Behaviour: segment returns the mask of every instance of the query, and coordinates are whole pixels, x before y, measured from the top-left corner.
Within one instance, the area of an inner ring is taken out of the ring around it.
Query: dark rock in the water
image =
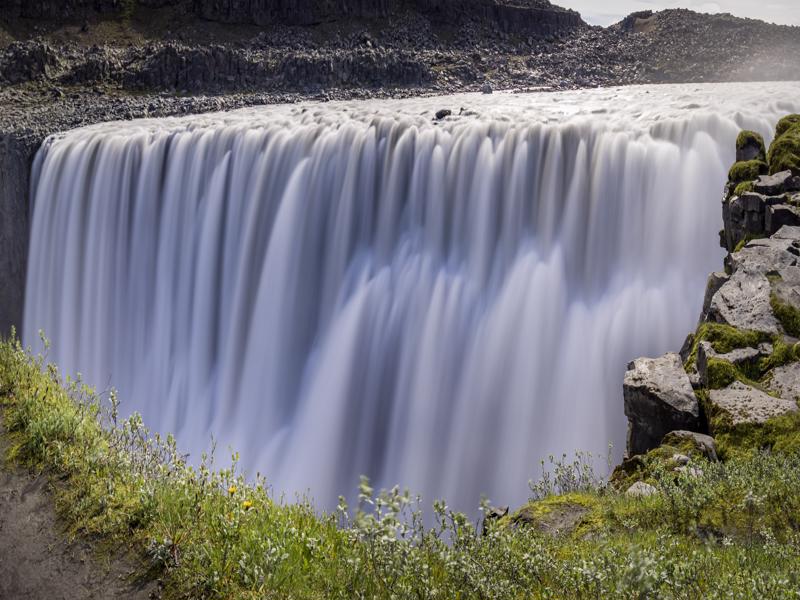
[[[436,112],[435,117],[436,120],[441,120],[451,115],[452,115],[452,111],[449,109],[443,109]]]
[[[656,359],[641,358],[631,363],[625,377],[623,389],[625,413],[629,420],[627,452],[630,456],[644,453],[658,446],[665,435],[673,430],[698,430],[701,424],[699,403],[693,392],[692,386],[677,354],[671,353]]]
[[[755,192],[761,194],[768,196],[774,196],[782,194],[786,191],[786,182],[792,179],[792,171],[784,171],[773,175],[763,175],[755,182],[754,187]]]
[[[688,445],[711,461],[717,461],[718,457],[714,438],[708,435],[690,431],[681,430],[671,432],[665,436],[662,443],[673,447],[682,448]]]
[[[776,398],[748,385],[735,381],[726,388],[709,392],[709,403],[716,414],[725,414],[727,422],[726,426],[736,426],[748,424],[762,424],[771,418],[799,411],[797,402],[780,398]]]

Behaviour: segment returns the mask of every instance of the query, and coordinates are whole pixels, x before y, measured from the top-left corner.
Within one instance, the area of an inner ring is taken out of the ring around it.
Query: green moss
[[[735,427],[722,421],[718,425],[716,435],[719,455],[724,460],[730,460],[736,458],[748,458],[758,453],[767,451],[784,454],[800,454],[800,412],[772,418],[763,424],[742,424]]]
[[[759,176],[769,172],[769,167],[765,162],[758,160],[752,160],[750,161],[741,161],[734,164],[729,171],[729,181],[733,183],[737,183],[756,180]]]
[[[754,181],[746,181],[738,184],[735,188],[733,196],[741,196],[747,193],[754,192]]]
[[[747,330],[741,330],[728,325],[715,323],[703,323],[698,329],[694,337],[691,352],[686,367],[691,368],[696,364],[697,349],[701,341],[709,341],[716,353],[725,354],[737,348],[756,347],[761,343],[771,341],[771,336],[765,333]]]
[[[712,358],[708,360],[707,371],[708,377],[708,385],[709,389],[721,389],[726,387],[738,379],[739,375],[736,368],[732,363],[722,360]]]
[[[754,145],[759,148],[759,153],[755,159],[766,163],[766,149],[764,140],[762,136],[756,132],[744,130],[737,136],[736,146],[737,150],[741,150],[747,146]]]
[[[778,123],[776,127],[776,138],[781,136],[785,133],[790,129],[796,126],[800,125],[800,114],[791,114],[781,119]]]
[[[774,314],[786,333],[794,337],[800,337],[800,310],[790,305],[783,302],[774,294],[772,293],[770,303]]]
[[[770,147],[769,156],[770,173],[773,174],[788,170],[792,171],[793,175],[800,175],[800,125],[796,125],[774,140]]]

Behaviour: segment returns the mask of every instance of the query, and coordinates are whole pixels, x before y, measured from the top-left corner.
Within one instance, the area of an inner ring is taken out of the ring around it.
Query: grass
[[[321,515],[305,500],[287,504],[272,497],[265,481],[247,482],[233,469],[215,470],[209,456],[197,468],[186,464],[172,439],[150,435],[137,415],[121,421],[115,394],[98,395],[80,381],[66,380],[42,356],[32,356],[14,339],[0,342],[0,401],[12,448],[9,459],[50,476],[58,509],[71,533],[99,540],[104,551],[130,550],[141,559],[140,572],[163,579],[165,599],[347,598],[452,599],[738,598],[743,599],[800,598],[800,455],[791,447],[734,456],[723,464],[692,457],[698,474],[676,473],[669,461],[652,459],[647,477],[659,491],[649,498],[631,498],[594,476],[589,457],[570,462],[552,459],[541,480],[531,485],[531,502],[523,508],[536,518],[544,518],[558,507],[577,506],[583,511],[575,527],[555,536],[523,523],[491,522],[485,531],[441,502],[433,503],[433,526],[424,526],[419,499],[397,489],[377,493],[363,480],[357,505]],[[734,343],[731,332],[705,332],[721,347]]]

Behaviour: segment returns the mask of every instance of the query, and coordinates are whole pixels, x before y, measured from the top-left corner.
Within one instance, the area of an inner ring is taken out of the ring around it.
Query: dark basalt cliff
[[[0,11],[9,18],[79,19],[93,13],[128,13],[138,6],[149,8],[173,7],[207,20],[221,23],[267,25],[282,23],[293,25],[311,25],[347,18],[377,18],[386,17],[402,9],[413,9],[451,22],[455,19],[474,19],[497,23],[502,30],[544,35],[585,26],[579,13],[551,5],[547,0],[272,0],[68,0],[62,3],[49,0],[0,0]]]

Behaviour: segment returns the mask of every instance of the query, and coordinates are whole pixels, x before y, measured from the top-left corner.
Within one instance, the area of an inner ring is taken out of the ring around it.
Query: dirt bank
[[[100,559],[89,544],[78,541],[70,543],[62,532],[63,528],[55,512],[48,478],[42,475],[34,476],[2,462],[0,466],[0,600],[145,600],[156,597],[157,586],[154,582],[130,583],[132,565],[122,561]],[[8,445],[4,429],[0,423],[0,456],[5,457]]]

